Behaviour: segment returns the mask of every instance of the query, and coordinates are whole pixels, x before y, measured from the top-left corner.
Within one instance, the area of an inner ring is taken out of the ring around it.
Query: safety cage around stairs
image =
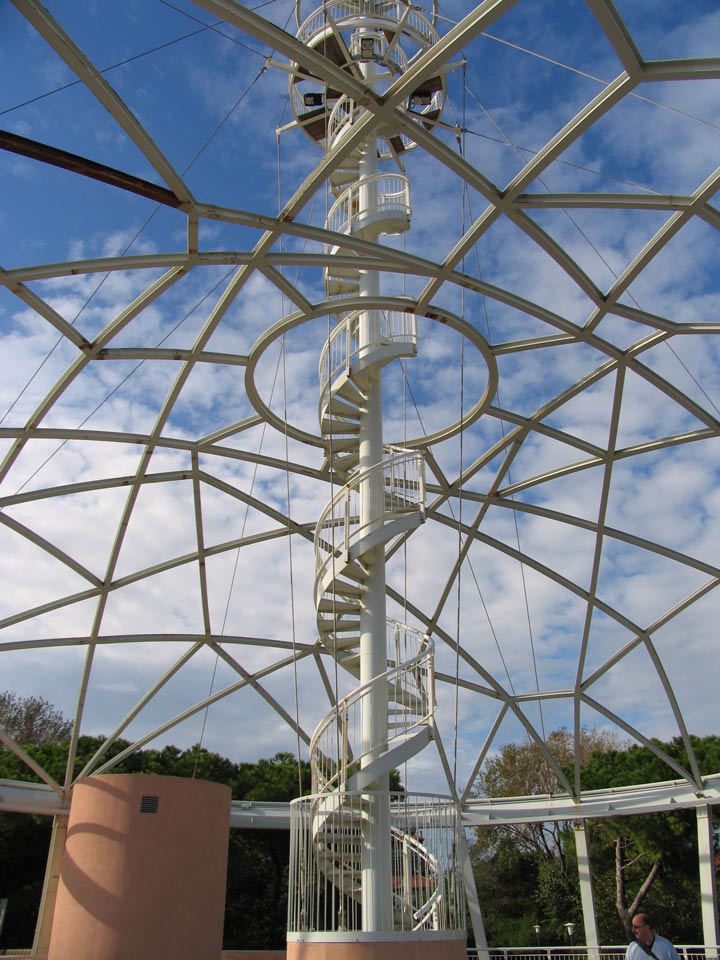
[[[371,868],[368,851],[363,840],[363,823],[368,819],[372,793],[341,792],[323,793],[297,799],[291,803],[291,842],[288,929],[300,933],[357,931],[361,929],[363,871]],[[460,822],[456,803],[449,798],[415,793],[396,792],[390,795],[390,830],[392,882],[390,891],[394,932],[463,930],[465,923],[464,889],[457,862]]]

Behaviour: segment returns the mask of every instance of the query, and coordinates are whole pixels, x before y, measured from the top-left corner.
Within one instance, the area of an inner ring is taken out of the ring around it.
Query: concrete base
[[[430,935],[421,939],[357,940],[298,942],[287,941],[287,960],[387,960],[389,956],[394,960],[466,960],[467,947],[465,938],[451,939],[434,938]]]
[[[286,960],[286,950],[223,950],[221,960]]]
[[[222,955],[222,960],[286,960],[286,950],[223,950]]]

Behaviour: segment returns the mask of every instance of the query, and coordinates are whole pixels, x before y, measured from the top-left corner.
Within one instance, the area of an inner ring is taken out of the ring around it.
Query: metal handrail
[[[318,34],[326,32],[336,25],[338,29],[361,26],[366,29],[395,30],[400,26],[403,34],[409,37],[422,48],[434,45],[439,40],[439,35],[424,15],[400,0],[378,0],[371,12],[351,0],[336,0],[324,4],[311,13],[301,25],[296,36],[302,42],[306,44]]]
[[[318,368],[321,391],[321,405],[327,402],[327,397],[338,377],[349,372],[352,362],[360,357],[361,352],[369,352],[380,346],[391,343],[406,343],[411,346],[417,346],[417,317],[414,313],[406,311],[384,310],[380,312],[380,334],[378,338],[361,348],[358,340],[357,329],[360,311],[355,311],[343,317],[332,331],[321,352]]]
[[[434,712],[434,688],[432,666],[434,649],[431,641],[418,631],[389,620],[388,627],[394,636],[388,637],[390,650],[396,641],[396,628],[404,629],[406,640],[416,644],[419,652],[401,662],[396,662],[391,669],[356,688],[339,702],[317,727],[310,741],[309,752],[314,793],[323,793],[346,788],[349,774],[356,771],[367,754],[378,749],[379,744],[370,744],[364,754],[359,743],[359,720],[364,701],[384,685],[391,691],[391,699],[401,705],[402,729],[395,732],[393,740],[407,739],[413,730],[428,723]]]
[[[406,713],[407,721],[401,735],[396,734],[395,739],[406,739],[412,731],[428,723],[434,711],[434,707],[430,697],[432,652],[417,655],[407,663],[388,671],[364,684],[338,703],[337,708],[327,715],[314,732],[310,745],[310,760],[314,791],[323,794],[345,789],[350,776],[360,769],[362,761],[371,753],[377,750],[378,744],[371,745],[365,752],[352,750],[353,744],[359,741],[359,718],[365,701],[377,692],[378,688],[387,685],[396,689],[401,686],[404,678],[411,675],[417,680],[422,675],[429,679],[418,691],[418,699],[422,704],[422,710]],[[335,760],[332,753],[340,754]],[[330,749],[321,749],[328,744]]]
[[[292,802],[291,812],[294,828],[291,833],[289,916],[289,929],[306,932],[361,929],[362,872],[366,865],[366,852],[362,834],[372,797],[388,795],[371,791],[346,791],[308,796]],[[465,921],[464,887],[461,882],[455,853],[461,830],[457,803],[452,798],[403,792],[390,794],[390,833],[393,913],[395,930],[461,930]],[[328,895],[328,883],[335,889]]]
[[[328,568],[332,566],[337,574],[348,561],[344,559],[353,544],[359,541],[371,529],[409,512],[422,510],[425,498],[424,456],[422,451],[388,447],[392,454],[380,462],[358,472],[341,488],[327,505],[317,521],[314,536],[316,564],[315,593],[316,609],[326,589]],[[384,499],[382,514],[365,519],[360,516],[360,488],[367,480],[382,472]],[[340,530],[340,543],[335,542],[335,532]]]
[[[624,960],[626,954],[627,944],[598,946],[566,945],[525,946],[517,947],[491,947],[486,950],[471,946],[467,951],[467,960],[580,960],[597,960]],[[680,960],[718,960],[718,953],[714,950],[709,950],[703,945],[674,945]]]
[[[409,223],[411,212],[409,179],[401,174],[391,174],[379,173],[365,178],[360,182],[353,183],[343,191],[333,205],[326,219],[326,228],[333,232],[348,235],[353,232],[353,226],[361,225],[362,221],[372,216],[380,220],[386,218],[392,230],[383,231],[389,233],[398,231],[402,224]]]

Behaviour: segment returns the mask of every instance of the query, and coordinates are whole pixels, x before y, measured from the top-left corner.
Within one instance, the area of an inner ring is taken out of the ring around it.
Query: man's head
[[[651,944],[654,938],[654,933],[651,925],[650,918],[647,914],[640,913],[635,915],[632,920],[632,928],[633,934],[638,941],[647,945]]]

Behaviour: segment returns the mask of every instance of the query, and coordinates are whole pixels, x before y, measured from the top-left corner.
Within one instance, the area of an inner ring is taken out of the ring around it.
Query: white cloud
[[[644,454],[614,460],[609,446],[616,374],[586,381],[609,358],[622,366],[630,346],[653,329],[611,314],[584,343],[582,326],[622,271],[669,214],[622,210],[529,211],[504,210],[457,267],[535,304],[540,317],[442,280],[432,300],[462,317],[494,345],[559,334],[542,307],[579,332],[579,342],[498,353],[499,388],[491,403],[502,412],[433,447],[435,498],[472,463],[484,463],[439,510],[448,523],[430,518],[388,562],[387,583],[413,605],[407,619],[421,629],[433,616],[452,644],[438,638],[437,670],[450,678],[530,696],[522,708],[539,728],[569,721],[580,646],[587,627],[586,678],[634,638],[627,619],[644,629],[669,616],[654,638],[693,731],[713,732],[715,594],[674,617],[671,608],[712,576],[718,544],[717,439],[718,354],[713,335],[682,334],[638,354],[639,361],[671,385],[662,393],[627,364],[616,447],[654,443]],[[245,391],[245,358],[264,332],[303,303],[325,300],[319,266],[278,265],[295,299],[269,274],[231,262],[258,242],[262,229],[202,220],[200,251],[228,250],[227,264],[197,265],[107,343],[133,352],[88,364],[56,397],[38,426],[61,431],[55,438],[30,435],[14,456],[10,445],[81,353],[32,311],[8,294],[2,301],[0,396],[5,516],[26,525],[39,544],[4,525],[0,557],[4,626],[0,645],[78,638],[72,647],[2,649],[4,686],[48,695],[70,715],[90,634],[159,638],[100,646],[94,658],[83,730],[108,732],[205,631],[272,642],[227,644],[244,671],[264,671],[316,637],[314,547],[303,537],[270,537],[288,511],[295,523],[312,524],[338,485],[315,477],[324,453],[271,426],[256,425],[224,437],[222,431],[254,413]],[[178,171],[194,159],[187,180],[198,200],[275,214],[323,156],[300,131],[282,135],[278,176],[275,127],[288,119],[286,77],[273,69],[252,83],[263,61],[211,32],[109,75]],[[639,88],[697,120],[634,97],[614,108],[527,187],[529,191],[691,192],[708,175],[717,153],[717,107],[708,81]],[[183,213],[160,211],[111,189],[6,161],[1,264],[121,255],[132,240],[131,253],[175,256],[186,248]],[[504,44],[482,39],[468,50],[469,110],[462,116],[462,70],[449,76],[454,117],[437,135],[456,150],[454,122],[466,124],[465,158],[500,189],[599,89],[598,83]],[[483,395],[489,374],[485,357],[444,323],[421,319],[419,356],[384,374],[384,436],[395,441],[447,427]],[[717,320],[716,231],[694,219],[658,255],[620,300],[680,323]],[[412,230],[391,244],[442,264],[487,202],[473,185],[418,148],[405,158],[412,186]],[[318,358],[332,321],[323,316],[298,326],[263,350],[254,381],[263,402],[298,429],[318,436]],[[76,136],[77,150],[137,174],[156,177],[112,119],[79,90],[11,111],[13,129],[61,145]],[[125,269],[27,283],[91,341],[162,273],[125,265]],[[574,22],[539,18],[521,2],[492,29],[498,35],[600,77],[619,72],[617,60],[587,10]],[[296,748],[295,733],[250,686],[210,708],[205,744],[240,761]],[[669,737],[678,731],[648,653],[639,649],[591,685],[591,694],[648,734]],[[500,705],[494,698],[444,680],[439,685],[439,727],[460,779],[468,776]],[[240,679],[232,668],[204,649],[183,666],[125,733],[141,736],[188,709],[214,691]],[[98,6],[85,35],[99,64],[137,52],[140,23],[164,33],[176,15],[141,4],[113,9],[110,32]],[[266,688],[309,733],[329,700],[313,658],[265,678]],[[38,56],[30,31],[0,61],[1,72],[23,77],[16,98],[29,98],[66,73],[54,56]],[[695,56],[715,18],[684,10],[685,20],[642,35],[642,47]],[[203,349],[238,356],[238,363],[197,363],[174,395],[184,358],[152,355],[156,347],[183,352],[197,343],[226,289],[244,278]],[[540,224],[599,288],[585,289],[523,226],[525,215]],[[107,602],[72,599],[105,578],[116,537],[122,541]],[[410,764],[411,785],[442,784],[435,753]],[[203,718],[198,713],[159,738],[186,746],[199,738]],[[296,224],[324,224],[328,200],[323,187],[296,217]],[[458,579],[451,575],[464,541],[456,527],[483,519]],[[289,235],[273,243],[273,253],[323,252],[321,246]],[[134,475],[147,452],[147,482],[134,502],[128,485],[111,481]],[[663,437],[700,428],[713,436],[663,450]],[[426,281],[387,275],[381,290],[418,292]],[[688,566],[632,542],[641,537],[696,560]],[[37,500],[29,492],[75,482],[90,489]],[[587,611],[596,543],[599,548],[598,608]],[[148,435],[163,415],[160,444],[151,450],[123,433]],[[593,524],[602,520],[626,534],[597,541]],[[525,735],[521,723],[509,716],[497,740]],[[91,572],[89,578],[51,554],[62,549]],[[191,445],[205,474],[194,497]],[[613,462],[607,514],[602,513],[602,483]],[[536,684],[560,697],[538,708]],[[72,433],[82,429],[107,432],[107,442]],[[600,451],[588,469],[563,472]],[[65,23],[74,32],[79,12],[67,10]],[[218,433],[222,437],[209,451],[199,442]],[[403,603],[390,602],[388,611],[402,620]],[[197,528],[201,514],[204,556],[201,564]],[[238,551],[225,546],[243,537],[252,540]],[[322,654],[331,687],[335,664]],[[555,408],[536,423],[532,419],[545,404]],[[345,694],[352,681],[343,675],[336,693]],[[541,432],[562,430],[574,443]],[[299,472],[280,467],[287,455]],[[514,516],[512,502],[531,508]],[[577,392],[558,406],[563,389]]]

